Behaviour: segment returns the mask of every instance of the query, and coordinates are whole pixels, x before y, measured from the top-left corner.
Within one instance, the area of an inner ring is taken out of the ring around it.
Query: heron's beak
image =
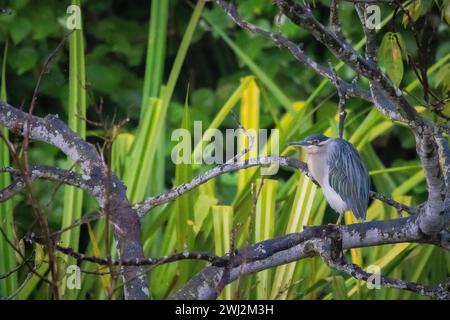
[[[303,140],[299,141],[296,141],[290,142],[289,141],[288,146],[298,147],[302,147],[310,145],[307,141]]]

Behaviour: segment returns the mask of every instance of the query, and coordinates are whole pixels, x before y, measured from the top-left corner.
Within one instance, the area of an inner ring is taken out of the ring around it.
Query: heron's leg
[[[343,213],[339,213],[339,215],[338,219],[336,223],[336,225],[341,225],[341,222],[343,217]]]

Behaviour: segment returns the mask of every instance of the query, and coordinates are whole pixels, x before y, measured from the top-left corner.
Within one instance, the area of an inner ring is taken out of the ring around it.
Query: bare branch
[[[256,26],[245,20],[239,15],[235,6],[232,2],[228,2],[224,0],[214,0],[230,17],[237,25],[256,34],[258,34],[274,42],[278,46],[288,49],[295,58],[315,72],[331,81],[333,80],[332,70],[320,64],[309,57],[302,48],[302,45],[298,45],[293,42],[279,33],[267,31]],[[340,79],[341,86],[348,96],[360,98],[367,101],[372,102],[372,99],[370,93],[355,84],[348,83]]]
[[[366,37],[365,54],[367,60],[376,63],[377,61],[377,53],[376,34],[375,29],[368,27],[366,22],[367,20],[367,9],[370,4],[368,3],[358,3],[354,5],[358,14],[364,33]]]
[[[231,172],[256,166],[264,166],[274,164],[278,164],[295,168],[300,170],[307,174],[309,174],[307,170],[307,166],[305,163],[293,158],[281,157],[262,157],[241,161],[243,162],[228,163],[218,166],[200,175],[188,182],[180,185],[169,191],[159,196],[149,198],[141,202],[134,205],[133,207],[138,213],[141,218],[150,210],[155,207],[169,202],[174,200],[178,197],[213,178],[225,173]]]
[[[141,218],[147,214],[151,209],[160,205],[173,201],[181,195],[214,178],[220,175],[256,166],[267,166],[273,164],[277,164],[281,166],[297,169],[314,181],[307,168],[307,164],[297,159],[288,157],[267,156],[269,157],[264,157],[254,158],[240,162],[230,163],[226,163],[211,169],[202,174],[199,175],[190,181],[186,183],[179,185],[165,193],[154,197],[149,198],[141,202],[134,205],[133,207]],[[395,208],[399,211],[405,211],[411,213],[415,213],[415,210],[405,205],[401,204],[386,196],[373,191],[369,192],[372,198],[377,199]]]
[[[333,75],[333,79],[332,81],[337,89],[339,101],[338,103],[339,125],[339,138],[343,139],[344,127],[346,116],[347,114],[345,110],[345,104],[347,100],[347,96],[345,91],[342,89],[341,84],[338,77],[336,72],[332,66],[330,62],[329,64]]]
[[[336,232],[334,225],[305,227],[304,231],[261,242],[240,250],[235,255],[233,267],[230,272],[228,284],[243,276],[320,254],[317,249],[322,247],[327,240]],[[353,248],[366,247],[387,244],[406,242],[431,243],[442,247],[450,251],[450,238],[446,232],[434,238],[424,235],[417,226],[417,217],[360,223],[342,226],[340,230],[341,243],[340,250]],[[224,271],[224,267],[210,266],[202,270],[177,292],[168,299],[215,299],[220,292],[217,292],[217,286],[222,277]],[[446,237],[445,243],[440,241]]]
[[[330,10],[330,23],[331,29],[336,35],[342,39],[344,38],[342,34],[342,29],[341,24],[339,20],[339,4],[340,0],[333,0],[331,1]]]
[[[442,283],[435,287],[425,285],[417,283],[387,277],[377,274],[370,274],[357,265],[346,262],[343,254],[341,254],[337,257],[332,256],[337,250],[340,254],[342,252],[339,248],[334,248],[333,239],[326,239],[321,243],[317,243],[315,250],[327,265],[336,270],[341,271],[359,280],[366,281],[370,281],[371,277],[379,277],[380,281],[380,285],[387,287],[405,290],[413,292],[423,296],[428,296],[434,299],[446,300],[450,300],[450,288],[447,283],[447,281]]]
[[[358,73],[378,84],[379,88],[385,95],[385,99],[380,99],[374,102],[380,109],[394,119],[406,121],[412,127],[417,128],[430,125],[427,121],[419,115],[417,111],[406,101],[401,91],[393,85],[386,75],[383,74],[376,64],[361,57],[351,45],[341,39],[313,17],[311,9],[300,3],[292,0],[275,0],[280,10],[294,23],[307,30],[313,35],[315,39],[324,45],[340,60],[344,62]],[[397,118],[398,113],[402,119]],[[377,98],[372,94],[373,99]]]
[[[104,205],[104,192],[103,187],[92,183],[92,181],[89,176],[80,174],[72,171],[46,166],[36,166],[29,169],[29,177],[31,181],[38,179],[42,179],[61,183],[73,186],[82,189],[96,198],[99,202],[100,207]],[[0,169],[0,172],[8,172],[14,175],[14,178],[11,185],[0,191],[0,203],[8,200],[15,195],[24,190],[26,186],[22,176],[17,169],[11,168]]]
[[[220,257],[200,252],[193,252],[185,251],[166,256],[152,258],[148,258],[132,260],[117,260],[86,255],[76,251],[73,248],[61,246],[56,244],[54,249],[64,254],[72,257],[79,261],[86,261],[105,266],[147,266],[145,267],[160,265],[174,262],[182,260],[203,260],[215,264],[223,265],[225,259]],[[41,244],[45,244],[41,239],[31,234],[27,237],[27,241],[34,242]]]

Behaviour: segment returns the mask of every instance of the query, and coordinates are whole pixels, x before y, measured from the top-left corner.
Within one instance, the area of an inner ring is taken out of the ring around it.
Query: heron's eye
[[[310,142],[315,145],[319,144],[319,140],[315,139]]]

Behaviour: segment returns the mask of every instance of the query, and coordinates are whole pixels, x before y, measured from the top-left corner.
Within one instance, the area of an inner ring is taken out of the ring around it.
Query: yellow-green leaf
[[[382,69],[389,77],[396,86],[399,86],[403,77],[403,71],[402,51],[398,42],[399,36],[395,33],[389,32],[384,35],[379,51],[378,56],[379,63]]]
[[[24,263],[23,262],[23,258],[25,255],[25,244],[23,239],[20,239],[18,243],[18,253],[16,250],[16,260],[18,264]],[[20,251],[20,255],[19,253]]]
[[[35,246],[35,266],[37,267],[41,265],[44,260],[45,256],[44,250],[42,246],[41,245],[36,243]]]
[[[445,19],[448,25],[449,24],[450,26],[450,1],[447,1],[447,2],[444,8],[443,9],[443,14]]]
[[[414,0],[406,6],[405,9],[408,13],[407,15],[406,12],[403,16],[402,23],[405,28],[408,26],[409,22],[410,18],[411,19],[415,22],[422,14],[423,9],[421,0]]]
[[[442,87],[446,92],[450,90],[450,63],[449,63],[445,65],[436,73],[435,79],[436,87]]]
[[[341,276],[333,276],[332,279],[331,284],[332,282],[332,288],[333,300],[348,300],[347,291],[344,278]]]

